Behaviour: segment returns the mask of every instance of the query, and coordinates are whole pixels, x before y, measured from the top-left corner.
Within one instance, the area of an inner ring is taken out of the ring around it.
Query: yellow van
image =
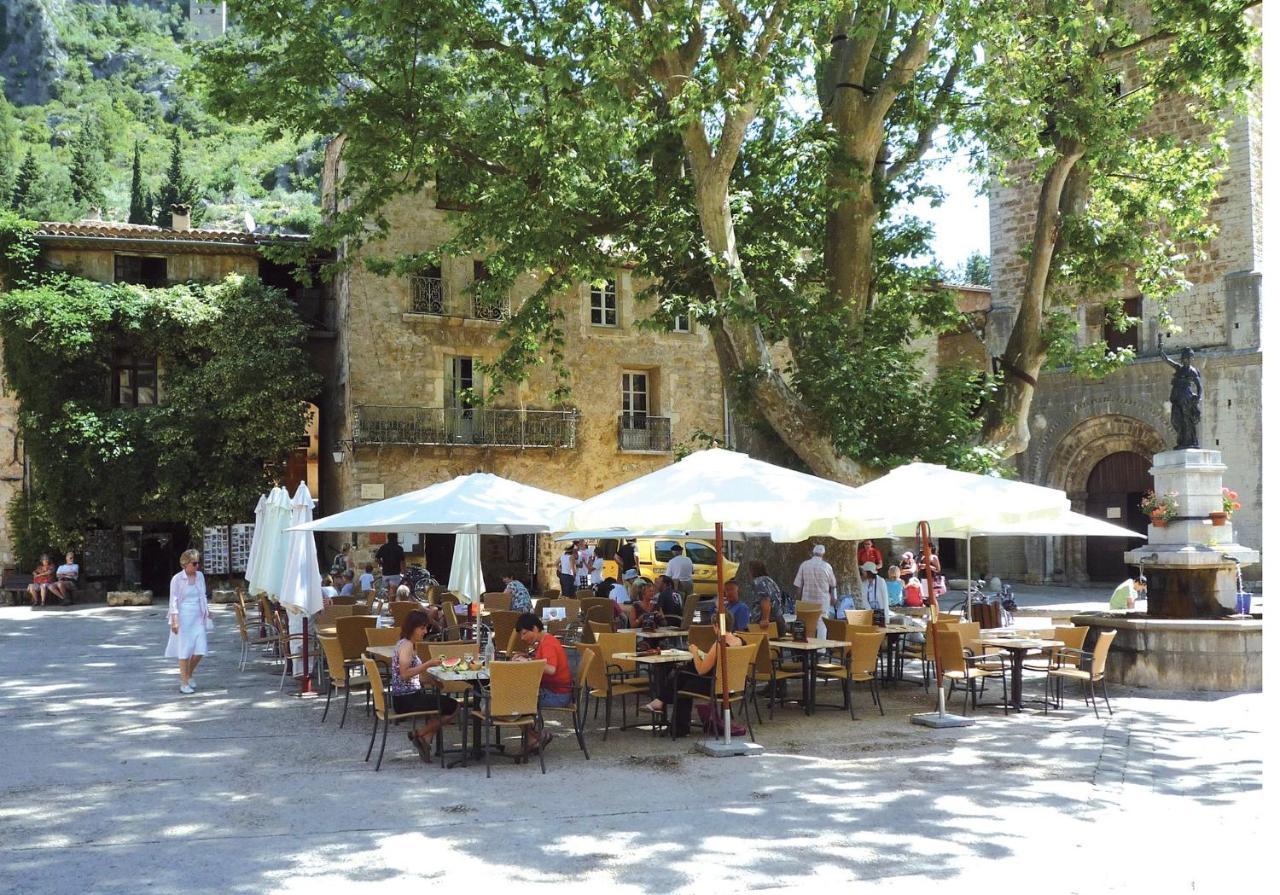
[[[694,593],[701,596],[715,596],[717,580],[715,542],[699,538],[664,538],[642,537],[636,539],[636,559],[640,576],[652,581],[659,575],[665,573],[667,565],[673,554],[672,547],[679,543],[693,564]],[[726,582],[734,578],[738,570],[741,544],[736,541],[725,541],[724,578]],[[622,542],[614,539],[601,539],[596,550],[604,556],[613,556]]]

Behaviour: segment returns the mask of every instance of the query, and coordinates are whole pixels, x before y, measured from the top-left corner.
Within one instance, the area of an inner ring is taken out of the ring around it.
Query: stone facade
[[[1170,299],[1168,307],[1181,332],[1164,334],[1164,349],[1174,357],[1182,347],[1194,348],[1205,391],[1199,438],[1202,448],[1220,451],[1228,469],[1224,482],[1239,493],[1243,506],[1233,519],[1238,542],[1252,547],[1262,544],[1261,482],[1262,466],[1260,402],[1262,363],[1258,328],[1261,296],[1261,119],[1254,111],[1234,119],[1229,131],[1229,161],[1209,216],[1219,232],[1206,248],[1205,258],[1189,265],[1185,273],[1192,287]],[[1031,413],[1031,444],[1018,459],[1018,471],[1025,480],[1066,489],[1076,509],[1084,510],[1089,477],[1096,464],[1117,451],[1134,452],[1147,459],[1174,446],[1175,438],[1169,419],[1170,369],[1157,352],[1158,310],[1153,302],[1142,302],[1134,363],[1098,381],[1086,381],[1059,370],[1043,369]],[[995,187],[990,202],[993,291],[987,343],[993,354],[1002,351],[1014,319],[1025,262],[1019,255],[1034,220],[1035,183]],[[989,570],[1011,580],[1070,582],[1086,581],[1084,538],[1023,539],[1005,538],[974,545],[975,569]],[[1150,130],[1192,140],[1204,138],[1204,129],[1189,118],[1177,102],[1164,103],[1151,118]],[[1105,339],[1100,302],[1085,304],[1080,313],[1081,345]],[[1261,564],[1245,572],[1261,578]]]
[[[306,237],[259,237],[250,232],[179,227],[167,228],[93,219],[75,222],[43,222],[36,234],[44,265],[99,282],[145,282],[155,285],[193,281],[216,282],[231,274],[262,277],[264,281],[290,289],[287,274],[262,259],[262,241],[276,239],[302,239]],[[0,446],[0,567],[11,568],[16,560],[4,508],[23,485],[25,465],[18,428],[18,404],[15,397],[4,389],[0,378],[0,432],[5,440]],[[312,366],[325,372],[331,336],[316,325],[315,318],[323,316],[322,301],[303,289],[292,295],[302,317],[312,323],[308,348]],[[308,472],[319,446],[318,437],[297,465]],[[163,402],[164,358],[158,358],[157,398]],[[92,568],[86,567],[86,574],[93,575]]]
[[[326,514],[477,471],[485,471],[582,499],[673,462],[674,451],[700,431],[724,439],[727,408],[710,332],[694,323],[688,332],[643,330],[637,325],[651,313],[651,306],[635,297],[643,285],[624,267],[613,275],[614,325],[592,324],[591,287],[585,283],[556,299],[563,317],[566,362],[572,373],[570,406],[552,406],[548,397],[555,383],[547,365],[534,368],[529,379],[481,408],[466,409],[457,391],[464,384],[483,387],[478,364],[495,359],[501,349],[497,320],[485,319],[492,309],[474,307],[467,288],[479,271],[480,257],[448,258],[425,280],[373,274],[357,261],[334,281],[335,371],[329,385],[327,438],[352,445],[341,465],[330,467],[326,487],[338,502],[325,507]],[[388,236],[361,251],[386,256],[424,252],[446,242],[455,213],[437,207],[429,192],[395,201],[383,211],[391,225]],[[642,375],[646,397],[645,427],[623,426],[624,376]],[[555,585],[552,562],[559,550],[546,538],[539,538],[538,583]],[[331,197],[340,174],[340,139],[330,145],[323,194]],[[484,544],[486,577],[493,588],[502,565],[499,546]],[[512,312],[538,286],[534,277],[525,277],[510,292]],[[360,537],[355,548],[362,565],[377,547]],[[431,572],[443,578],[449,571],[430,562]]]

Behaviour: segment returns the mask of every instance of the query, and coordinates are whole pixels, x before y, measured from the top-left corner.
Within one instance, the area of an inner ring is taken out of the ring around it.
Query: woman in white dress
[[[182,570],[171,579],[168,617],[170,632],[165,657],[178,659],[181,682],[180,692],[187,695],[195,692],[194,672],[207,649],[207,632],[210,622],[204,575],[198,570],[200,552],[190,548],[180,556]]]

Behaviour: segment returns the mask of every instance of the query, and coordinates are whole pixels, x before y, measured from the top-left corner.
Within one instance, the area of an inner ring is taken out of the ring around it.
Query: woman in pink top
[[[200,552],[190,548],[179,557],[182,568],[171,580],[168,619],[171,632],[164,656],[178,659],[181,683],[180,692],[187,695],[195,692],[194,672],[207,649],[207,630],[211,626],[204,575],[199,570]]]

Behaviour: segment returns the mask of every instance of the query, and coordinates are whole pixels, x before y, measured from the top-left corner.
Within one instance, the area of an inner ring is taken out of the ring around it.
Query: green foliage
[[[83,529],[67,529],[56,524],[43,502],[21,490],[13,496],[5,509],[7,522],[16,562],[19,569],[31,569],[37,567],[41,554],[48,554],[56,563],[62,551],[79,549],[83,536]]]
[[[152,211],[153,203],[151,197],[144,184],[141,160],[141,151],[139,142],[135,142],[131,172],[129,208],[127,222],[135,224],[146,224],[151,223],[153,216]]]
[[[72,148],[70,175],[73,201],[84,211],[94,207],[101,208],[104,198],[99,182],[102,169],[102,163],[95,146],[87,124],[82,124],[79,136]]]
[[[138,147],[143,194],[159,192],[171,153],[170,132],[179,131],[187,149],[184,174],[196,185],[194,211],[205,226],[240,227],[246,210],[268,226],[287,227],[312,221],[318,198],[312,176],[319,161],[315,137],[282,138],[271,125],[232,125],[207,113],[204,92],[188,75],[196,64],[192,43],[186,40],[186,3],[56,3],[51,10],[66,63],[52,98],[44,104],[13,107],[0,99],[0,156],[3,146],[8,109],[15,160],[32,150],[46,181],[38,203],[28,205],[24,213],[41,220],[70,220],[79,217],[89,204],[102,204],[106,219],[125,220],[135,216],[131,162]],[[82,203],[75,199],[72,172],[78,130],[90,122],[99,166],[100,202]]]
[[[175,130],[172,135],[171,150],[165,178],[155,199],[155,223],[162,227],[171,227],[173,222],[172,205],[183,204],[194,207],[198,192],[198,187],[194,180],[187,175],[183,156],[180,131]],[[193,224],[196,217],[193,213]]]
[[[29,273],[23,285],[0,296],[0,325],[6,374],[21,403],[21,427],[33,470],[34,493],[51,520],[66,529],[81,529],[93,519],[112,525],[140,517],[182,520],[192,527],[245,516],[305,432],[305,404],[319,384],[304,355],[305,330],[282,293],[236,275],[214,285],[186,284],[163,288],[98,283],[66,275]],[[117,350],[158,357],[163,402],[152,407],[121,408],[111,403],[111,361]]]
[[[29,148],[17,173],[10,201],[11,208],[20,214],[26,214],[37,208],[44,198],[41,172],[32,152]]]

